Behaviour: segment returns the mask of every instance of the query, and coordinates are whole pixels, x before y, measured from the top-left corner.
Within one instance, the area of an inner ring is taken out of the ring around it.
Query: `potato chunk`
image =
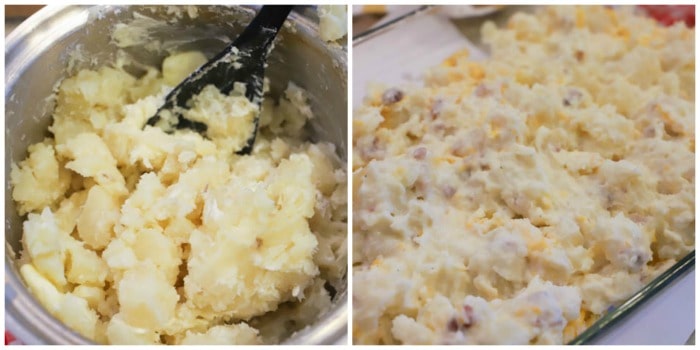
[[[112,317],[107,328],[107,337],[110,344],[131,345],[149,345],[160,344],[158,335],[156,331],[132,326],[124,321],[122,314],[117,314]]]
[[[56,286],[61,287],[65,286],[67,282],[64,273],[64,259],[65,257],[62,242],[68,235],[60,231],[53,214],[50,209],[46,208],[40,214],[30,214],[24,224],[24,231],[23,242],[25,249],[25,253],[28,254],[37,270]]]
[[[95,332],[99,318],[96,312],[90,308],[86,300],[72,294],[68,293],[64,297],[60,306],[57,312],[57,316],[69,327],[89,339],[95,339]]]
[[[182,345],[257,345],[262,343],[258,335],[258,331],[244,323],[239,324],[216,326],[211,328],[205,333],[188,332],[180,344]]]
[[[321,38],[326,41],[334,41],[344,37],[347,33],[347,10],[345,5],[320,5],[318,8],[318,14],[320,22],[320,26],[319,30]]]
[[[176,86],[198,68],[208,61],[205,55],[198,51],[189,51],[172,55],[166,58],[163,62],[162,66],[163,78],[166,84],[172,86]]]
[[[67,268],[66,275],[68,281],[78,284],[84,284],[96,286],[103,286],[109,272],[108,267],[102,259],[93,251],[85,248],[82,243],[71,238],[67,237],[64,244],[66,244],[66,258],[70,263]]]
[[[103,141],[96,133],[83,133],[72,138],[64,144],[57,147],[60,154],[72,160],[66,164],[66,168],[70,169],[85,177],[93,178],[96,182],[115,194],[126,194],[125,182],[124,178],[117,168],[116,161]]]
[[[57,200],[61,199],[70,184],[70,172],[61,166],[56,158],[56,154],[53,146],[46,142],[42,142],[29,146],[29,157],[20,163],[11,165],[10,182],[13,187],[12,194],[13,199],[17,201],[19,214],[23,215],[29,212],[36,211],[48,206],[52,206]]]
[[[113,234],[113,228],[120,215],[119,198],[110,194],[103,186],[95,185],[89,191],[83,209],[77,220],[78,233],[80,238],[89,246],[94,249],[102,249],[108,245]]]
[[[59,291],[45,278],[35,270],[31,264],[26,264],[21,267],[20,272],[34,295],[38,297],[41,304],[45,306],[51,314],[57,317],[69,327],[84,336],[91,339],[95,338],[95,331],[98,321],[98,317],[95,311],[90,308],[86,300],[76,295],[70,293],[64,294]]]
[[[151,262],[144,262],[126,272],[118,285],[118,298],[120,306],[120,312],[123,316],[125,322],[135,327],[144,328],[151,330],[159,330],[174,316],[175,310],[179,297],[175,289],[167,280],[163,273]]]

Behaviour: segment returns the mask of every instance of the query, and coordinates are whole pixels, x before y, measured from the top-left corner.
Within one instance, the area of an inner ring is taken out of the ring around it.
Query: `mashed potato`
[[[632,13],[629,8],[579,7],[546,7],[537,14],[515,14],[504,29],[488,23],[481,28],[484,40],[490,47],[490,59],[483,62],[470,61],[467,52],[457,53],[426,73],[424,87],[377,87],[353,116],[353,304],[354,342],[364,344],[550,344],[569,342],[609,308],[618,304],[694,249],[694,31],[679,23],[667,28]]]
[[[187,117],[209,122],[216,131],[209,140],[187,129],[170,134],[144,124],[162,103],[167,92],[206,59],[199,53],[181,53],[165,59],[162,72],[152,69],[138,79],[118,68],[104,67],[97,70],[84,70],[62,82],[57,93],[57,103],[50,129],[53,136],[29,147],[28,157],[11,168],[12,196],[21,215],[25,215],[21,273],[30,290],[50,312],[80,334],[103,344],[252,344],[276,342],[314,321],[331,304],[330,290],[340,290],[346,269],[346,172],[332,144],[304,142],[304,125],[312,116],[304,91],[292,83],[279,101],[265,100],[262,105],[260,131],[251,156],[238,156],[232,151],[249,137],[236,129],[236,123],[258,112],[257,107],[240,96],[224,96],[209,87],[195,99]],[[260,329],[261,318],[286,320],[281,327]]]
[[[322,39],[326,41],[335,41],[347,35],[347,7],[344,5],[318,5],[319,27],[319,34]]]

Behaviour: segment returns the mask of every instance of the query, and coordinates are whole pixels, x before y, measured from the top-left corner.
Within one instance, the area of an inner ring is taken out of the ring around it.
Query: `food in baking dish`
[[[568,342],[611,307],[623,301],[694,248],[694,73],[694,31],[679,23],[666,28],[626,7],[545,7],[534,14],[516,13],[502,29],[487,21],[481,33],[491,53],[485,61],[470,61],[468,51],[460,51],[426,73],[423,86],[374,86],[363,105],[353,113],[353,342],[361,344],[551,344]]]

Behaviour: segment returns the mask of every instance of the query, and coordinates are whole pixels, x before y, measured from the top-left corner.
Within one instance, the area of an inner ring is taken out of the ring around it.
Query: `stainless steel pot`
[[[170,50],[198,49],[210,55],[218,51],[248,23],[254,13],[251,9],[220,6],[197,6],[198,16],[191,18],[187,15],[175,16],[164,6],[48,6],[29,18],[8,36],[6,43],[5,186],[6,249],[5,286],[6,328],[26,344],[90,344],[88,340],[75,333],[49,314],[28,291],[18,273],[17,257],[21,247],[22,221],[15,208],[9,183],[10,164],[25,159],[28,145],[40,141],[46,136],[54,105],[51,96],[55,84],[78,69],[101,66],[116,59],[118,48],[109,38],[114,24],[131,19],[136,11],[161,20],[177,20],[170,25],[150,30],[148,35],[169,43],[156,48],[141,45],[125,48],[125,52],[142,62],[157,66]],[[328,45],[319,38],[314,10],[299,8],[287,21],[292,25],[284,29],[270,58],[267,74],[270,78],[272,95],[279,94],[291,80],[308,91],[315,117],[311,126],[314,139],[333,142],[343,160],[347,160],[347,57],[345,48],[338,45]],[[315,324],[292,335],[285,343],[296,344],[347,344],[347,289],[338,291],[332,310],[321,316]],[[76,53],[85,59],[76,59]]]

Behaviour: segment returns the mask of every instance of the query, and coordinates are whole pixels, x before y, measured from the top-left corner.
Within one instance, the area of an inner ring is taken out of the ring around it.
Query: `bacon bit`
[[[585,57],[585,53],[584,52],[580,50],[576,50],[574,54],[574,56],[578,62],[582,62],[583,61]]]
[[[453,156],[460,157],[464,157],[469,155],[475,152],[475,151],[474,147],[469,146],[466,141],[462,139],[458,139],[452,146],[450,150],[450,152]]]
[[[551,317],[547,318],[546,316],[542,315],[538,315],[534,321],[534,325],[537,327],[543,327],[543,326],[548,328],[557,327],[564,325],[564,320],[561,318],[557,318],[551,319]]]
[[[475,96],[482,98],[490,96],[493,94],[493,91],[484,84],[483,83],[478,85],[477,86],[474,91]]]
[[[447,327],[449,332],[455,332],[468,329],[473,325],[475,320],[472,307],[468,305],[464,305],[463,309],[464,313],[462,318],[458,315],[457,317],[452,317],[448,323]]]
[[[633,213],[629,215],[629,218],[634,222],[638,224],[643,223],[645,223],[647,218],[644,215],[636,213]]]
[[[443,186],[442,191],[445,197],[448,199],[452,198],[456,192],[456,189],[453,187],[448,185],[444,185],[446,186]]]
[[[644,137],[648,138],[652,138],[656,136],[656,131],[654,127],[655,126],[650,125],[643,130],[643,133]]]
[[[424,160],[427,154],[427,149],[424,147],[417,147],[413,152],[413,158],[417,160]]]
[[[579,91],[575,89],[569,89],[563,101],[564,106],[570,106],[573,104],[577,104],[583,96],[583,94]]]
[[[459,324],[458,324],[456,319],[454,317],[450,319],[450,320],[447,327],[449,332],[457,332],[459,329]]]
[[[650,258],[646,253],[639,251],[638,251],[633,254],[632,261],[633,266],[632,267],[634,271],[639,271],[647,262]]]
[[[465,316],[464,323],[463,321],[463,326],[466,328],[470,327],[474,322],[475,321],[473,308],[469,305],[465,305],[464,304],[463,309]]]
[[[368,147],[360,148],[360,152],[361,156],[364,160],[376,159],[380,159],[384,157],[385,150],[383,145],[380,143],[380,139],[374,136],[371,146]]]
[[[393,104],[402,100],[404,96],[403,92],[395,88],[392,88],[385,91],[382,96],[382,103],[385,105],[389,105]]]
[[[435,101],[434,102],[431,108],[430,113],[433,120],[435,120],[439,115],[442,111],[444,104],[442,100],[439,99]]]
[[[441,132],[445,130],[446,129],[446,125],[442,122],[438,121],[439,122],[433,123],[432,127],[435,132]]]
[[[428,186],[427,185],[426,181],[420,178],[416,180],[412,188],[415,193],[421,195],[421,194],[425,194]]]

